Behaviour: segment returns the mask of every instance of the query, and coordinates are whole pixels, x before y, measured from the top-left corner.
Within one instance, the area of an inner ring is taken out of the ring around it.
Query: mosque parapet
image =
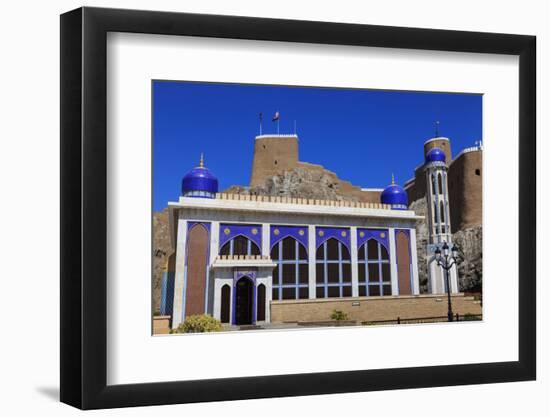
[[[316,199],[298,198],[275,196],[265,196],[223,193],[216,193],[216,199],[242,201],[266,202],[273,203],[291,204],[312,205],[322,206],[341,207],[372,209],[392,210],[391,205],[387,204],[362,202],[338,200],[328,200]]]

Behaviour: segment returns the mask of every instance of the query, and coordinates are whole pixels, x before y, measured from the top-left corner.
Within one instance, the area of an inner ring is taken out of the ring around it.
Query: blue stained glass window
[[[309,268],[306,248],[299,242],[295,239],[289,236],[275,243],[271,251],[271,259],[276,265],[273,271],[272,286],[272,300],[297,299],[307,299],[309,296],[309,288],[308,284]]]

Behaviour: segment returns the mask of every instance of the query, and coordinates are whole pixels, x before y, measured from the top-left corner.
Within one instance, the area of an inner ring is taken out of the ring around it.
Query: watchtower
[[[268,134],[255,137],[254,153],[250,183],[250,187],[257,186],[263,184],[266,178],[276,175],[281,172],[293,169],[298,166],[299,157],[298,154],[298,136],[295,134]]]

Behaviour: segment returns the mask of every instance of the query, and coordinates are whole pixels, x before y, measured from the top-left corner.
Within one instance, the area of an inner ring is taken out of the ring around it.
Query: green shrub
[[[178,326],[173,332],[176,333],[194,333],[213,332],[217,332],[222,330],[222,326],[220,321],[209,315],[204,314],[202,315],[194,315],[187,317],[185,321]]]
[[[463,321],[479,321],[483,319],[478,315],[475,315],[470,313],[465,313],[463,317]]]
[[[343,311],[334,309],[336,310],[333,310],[331,316],[329,317],[333,320],[340,321],[349,319],[348,314],[343,312]]]

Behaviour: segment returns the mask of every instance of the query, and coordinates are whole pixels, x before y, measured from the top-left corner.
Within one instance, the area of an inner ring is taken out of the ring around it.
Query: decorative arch
[[[232,224],[226,223],[224,224],[220,224],[219,235],[219,246],[222,247],[229,241],[240,235],[245,237],[253,242],[259,247],[261,247],[262,237],[262,225],[246,224]]]
[[[234,291],[234,309],[233,307],[234,323],[237,325],[243,325],[252,324],[256,321],[254,320],[255,310],[255,296],[256,294],[254,281],[251,277],[244,275],[236,281]]]
[[[289,236],[292,237],[302,244],[307,250],[308,246],[308,239],[309,231],[308,226],[281,226],[273,225],[270,229],[270,249],[275,245],[281,240]]]
[[[411,273],[411,263],[410,240],[409,232],[405,230],[396,230],[396,234],[395,236],[396,242],[397,264],[398,273],[399,295],[408,295],[412,294]]]
[[[349,251],[350,245],[350,229],[346,228],[331,228],[317,227],[316,230],[316,248],[318,248],[328,240],[332,238],[340,241]]]
[[[442,195],[443,193],[443,178],[441,173],[439,173],[438,176],[438,187],[439,195]]]
[[[374,239],[379,242],[389,251],[389,233],[387,229],[367,229],[359,228],[357,231],[357,247],[362,246],[366,241],[370,239]]]
[[[205,310],[205,302],[208,254],[209,248],[209,233],[206,226],[201,223],[197,223],[190,226],[187,239],[187,257],[186,274],[185,297],[185,317],[196,314],[204,314]]]
[[[219,254],[222,255],[227,255],[231,256],[236,255],[260,255],[261,251],[260,247],[253,241],[247,237],[241,234],[240,234],[225,243],[220,249]]]

